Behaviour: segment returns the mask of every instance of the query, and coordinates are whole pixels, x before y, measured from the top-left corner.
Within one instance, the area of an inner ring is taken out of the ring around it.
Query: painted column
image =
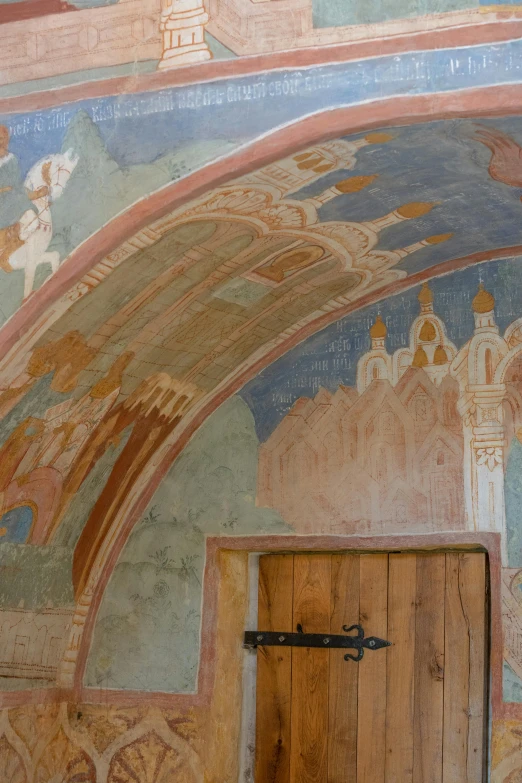
[[[486,290],[481,280],[472,303],[475,325],[474,334],[468,346],[467,356],[468,376],[467,395],[472,399],[471,414],[472,435],[471,450],[471,473],[474,528],[481,531],[489,530],[500,533],[502,537],[502,560],[507,564],[507,555],[504,492],[504,465],[505,431],[503,417],[503,402],[506,392],[505,383],[494,383],[495,370],[508,348],[499,331],[494,315],[495,301],[494,296]]]
[[[502,557],[506,563],[506,540],[504,494],[504,433],[502,404],[505,394],[505,384],[490,384],[486,386],[474,386],[467,387],[473,395],[475,410],[472,429],[471,458],[473,501],[473,512],[476,529],[482,531],[494,531],[502,534]]]
[[[163,4],[160,28],[163,39],[163,53],[158,68],[165,69],[209,60],[212,56],[204,37],[205,27],[210,18],[200,0],[163,0]]]
[[[475,460],[473,456],[473,418],[468,407],[464,408],[465,402],[459,405],[459,412],[462,418],[463,430],[463,467],[464,495],[466,530],[474,530],[476,527],[475,522],[474,499],[474,490]]]

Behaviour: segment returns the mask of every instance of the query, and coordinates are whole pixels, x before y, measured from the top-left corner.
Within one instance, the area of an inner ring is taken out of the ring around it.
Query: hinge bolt
[[[323,642],[325,645],[329,643],[330,639],[328,637],[323,639]]]
[[[376,646],[375,645],[375,641],[374,640],[370,640],[369,642],[369,646],[372,647]]]
[[[279,641],[282,642],[285,640],[285,636],[281,635],[280,637],[279,635]]]
[[[262,635],[259,635],[256,637],[257,641],[262,641],[263,637]]]

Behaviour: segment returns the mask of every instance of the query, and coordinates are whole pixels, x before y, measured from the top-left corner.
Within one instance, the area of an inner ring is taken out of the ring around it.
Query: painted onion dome
[[[387,335],[387,328],[379,313],[376,317],[375,323],[370,328],[369,332],[372,339],[384,339]]]
[[[432,210],[436,203],[426,202],[410,202],[399,207],[396,211],[401,217],[409,219],[417,218],[426,215]]]
[[[377,144],[386,143],[396,138],[391,134],[383,132],[372,132],[365,135],[364,140],[369,144]]]
[[[418,295],[418,300],[421,305],[429,305],[433,303],[433,293],[429,287],[428,283],[426,280],[422,285],[421,290]]]
[[[475,313],[483,314],[493,311],[495,304],[495,297],[485,289],[483,283],[480,281],[478,292],[472,300],[472,308]]]
[[[429,342],[435,340],[436,336],[436,332],[435,327],[430,320],[425,320],[420,330],[419,339],[425,342]]]
[[[418,347],[416,351],[413,359],[412,366],[415,367],[420,368],[424,367],[428,365],[428,359],[427,355],[425,351],[422,347]]]
[[[435,350],[433,363],[436,365],[442,365],[448,363],[448,357],[446,351],[441,344]]]
[[[428,245],[434,245],[442,243],[447,241],[454,236],[453,232],[443,234],[433,235],[429,237],[424,240]]]
[[[359,192],[372,183],[379,175],[369,175],[367,176],[354,176],[337,182],[335,186],[336,190],[344,194]]]

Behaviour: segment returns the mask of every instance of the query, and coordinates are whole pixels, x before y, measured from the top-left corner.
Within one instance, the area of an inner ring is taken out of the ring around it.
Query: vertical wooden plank
[[[387,653],[386,742],[386,783],[413,783],[414,707],[415,610],[416,596],[416,576],[417,558],[415,554],[389,554],[388,606],[388,623],[387,638],[393,643]]]
[[[326,783],[328,774],[328,706],[329,664],[329,651],[318,648],[292,648],[292,705],[290,783]],[[331,573],[331,555],[294,555],[294,600],[293,629],[300,623],[304,632],[318,633],[328,631],[330,626]]]
[[[485,677],[485,611],[486,607],[485,582],[485,555],[478,553],[447,553],[446,558],[445,642],[444,719],[443,783],[480,783],[483,779],[483,752]]]
[[[329,673],[329,725],[328,758],[328,783],[355,783],[357,771],[357,710],[358,670],[357,665],[344,660],[344,650],[330,650]],[[332,555],[332,580],[330,633],[335,634],[344,634],[343,625],[349,626],[358,622],[359,614],[359,555]]]
[[[357,783],[383,783],[385,779],[385,738],[387,649],[382,649],[374,652],[366,651],[363,659],[359,664],[348,661],[347,665],[358,667],[358,727],[357,750]],[[360,622],[367,636],[376,636],[387,639],[388,554],[360,555]]]
[[[416,783],[442,783],[443,723],[444,629],[445,567],[445,554],[417,554],[417,601],[415,642],[414,723],[414,771],[413,778]]]
[[[444,688],[444,728],[443,779],[445,783],[458,782],[466,783],[467,777],[468,707],[469,703],[469,662],[468,623],[461,600],[460,583],[460,553],[447,553],[446,559],[445,618],[445,665]]]
[[[484,776],[484,768],[487,757],[487,701],[488,655],[488,623],[486,589],[486,555],[482,553],[470,553],[461,555],[461,592],[463,603],[466,608],[470,629],[469,639],[470,647],[470,659],[469,676],[470,680],[469,701],[468,766],[467,764],[468,783],[482,783]]]
[[[259,647],[257,653],[256,739],[256,781],[265,781],[269,783],[289,783],[290,777],[291,665],[291,649],[284,647]],[[258,629],[269,631],[291,631],[293,619],[293,555],[268,555],[260,557],[258,600]]]

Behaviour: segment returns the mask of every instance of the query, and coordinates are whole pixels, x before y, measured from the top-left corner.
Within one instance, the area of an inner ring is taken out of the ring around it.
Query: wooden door
[[[366,652],[359,663],[344,660],[345,649],[259,647],[257,652],[256,783],[481,783],[485,780],[487,636],[486,559],[483,553],[454,553],[265,555],[260,558],[258,631],[295,631],[299,623],[305,633],[343,634],[343,625],[362,624],[366,636],[378,636],[393,643],[389,648]]]

